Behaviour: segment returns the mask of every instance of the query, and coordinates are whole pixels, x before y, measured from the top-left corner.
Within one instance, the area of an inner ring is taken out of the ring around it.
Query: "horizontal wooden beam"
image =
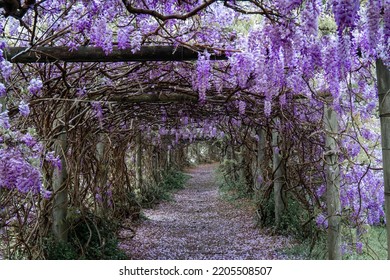
[[[119,49],[115,46],[112,52],[106,55],[102,48],[89,46],[81,46],[72,51],[67,47],[38,47],[34,48],[18,47],[11,47],[5,50],[5,58],[12,63],[49,63],[58,61],[69,62],[121,62],[154,61],[193,61],[198,59],[198,52],[182,46],[177,47],[171,46],[144,46],[138,51],[133,53],[131,49]],[[225,54],[220,55],[212,54],[210,57],[211,60],[226,60],[227,58]]]

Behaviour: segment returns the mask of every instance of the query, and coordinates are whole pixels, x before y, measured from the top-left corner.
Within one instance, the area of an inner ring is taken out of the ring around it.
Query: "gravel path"
[[[286,258],[277,251],[290,245],[290,241],[287,237],[267,235],[253,225],[253,212],[244,205],[239,207],[220,198],[214,176],[215,164],[208,164],[199,166],[187,172],[193,177],[186,183],[186,188],[175,193],[172,201],[162,202],[153,209],[143,210],[144,214],[148,219],[142,222],[136,229],[136,235],[132,238],[123,239],[120,245],[126,252],[130,259],[182,259],[186,260],[193,259],[279,259]],[[122,238],[127,235],[124,230],[121,234]]]

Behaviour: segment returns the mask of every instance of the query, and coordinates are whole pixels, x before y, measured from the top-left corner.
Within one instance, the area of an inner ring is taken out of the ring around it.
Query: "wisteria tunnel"
[[[389,259],[390,228],[386,223],[390,213],[390,0],[223,0],[108,0],[1,0],[0,8],[0,259],[368,259]]]

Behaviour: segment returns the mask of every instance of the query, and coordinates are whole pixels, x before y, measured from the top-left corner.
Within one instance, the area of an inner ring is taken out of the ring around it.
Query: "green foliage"
[[[184,173],[174,169],[170,169],[162,174],[162,178],[158,184],[150,185],[146,187],[142,192],[137,193],[138,200],[140,204],[144,207],[150,207],[159,201],[164,200],[171,200],[171,193],[176,190],[184,188],[186,181],[191,177]]]
[[[123,251],[118,248],[118,243],[116,237],[117,228],[114,222],[96,216],[92,214],[87,214],[86,216],[73,219],[68,222],[70,223],[68,242],[56,242],[53,236],[51,236],[44,241],[43,248],[47,259],[59,260],[64,259],[70,260],[75,259],[87,259],[91,260],[108,259],[125,259],[126,257]]]
[[[255,193],[249,189],[247,184],[242,178],[238,176],[235,178],[231,171],[238,168],[237,162],[230,160],[225,160],[220,166],[217,172],[217,177],[222,194],[229,200],[234,200],[242,198],[251,198],[258,209],[258,224],[264,227],[273,227],[275,222],[274,197],[272,189],[272,185],[265,187],[261,192]],[[292,195],[288,194],[285,197],[287,210],[282,214],[280,228],[278,229],[279,233],[291,235],[298,239],[303,240],[314,235],[317,231],[315,223],[311,218],[309,211],[302,206]]]
[[[317,231],[315,237],[310,239],[308,238],[304,240],[299,241],[293,246],[284,250],[283,253],[287,255],[290,259],[302,259],[321,260],[326,259],[327,255],[327,239],[325,231]]]
[[[178,189],[182,189],[187,180],[191,177],[190,176],[185,174],[182,172],[175,170],[168,170],[163,176],[163,178],[161,182],[158,186],[160,188],[169,191],[177,190]]]
[[[219,166],[216,172],[216,176],[220,191],[224,197],[226,199],[230,201],[234,201],[238,199],[247,198],[251,198],[253,193],[249,191],[250,189],[244,179],[237,175],[236,169],[237,171],[238,165],[236,161],[230,160],[225,159]]]
[[[382,226],[369,227],[366,232],[360,239],[364,245],[361,253],[356,251],[356,229],[353,229],[353,232],[344,229],[342,237],[343,247],[342,251],[343,253],[343,259],[348,260],[387,260],[386,237],[386,228]],[[307,259],[327,259],[327,235],[325,230],[321,231],[317,231],[316,239],[314,244],[309,238],[298,243],[294,246],[285,250],[283,253],[292,258]]]
[[[365,234],[362,234],[359,241],[363,244],[362,252],[359,253],[355,250],[356,246],[356,230],[345,232],[342,239],[346,240],[349,245],[346,249],[344,254],[343,259],[358,260],[387,260],[387,246],[386,248],[387,241],[386,230],[385,226],[377,226],[371,227],[367,226]]]
[[[310,212],[302,206],[303,205],[288,193],[285,197],[286,203],[286,210],[282,213],[280,227],[278,231],[283,234],[288,234],[299,240],[304,240],[308,238],[313,238],[313,236],[317,234],[317,229],[314,221],[311,217]],[[274,209],[275,206],[274,201],[274,196],[273,191],[266,203],[263,199],[263,207],[265,214],[264,226],[273,226],[275,214]]]
[[[72,245],[72,244],[65,242],[56,242],[54,236],[50,236],[44,240],[42,248],[45,254],[46,259],[53,260],[74,260],[79,258],[79,257],[76,250]]]

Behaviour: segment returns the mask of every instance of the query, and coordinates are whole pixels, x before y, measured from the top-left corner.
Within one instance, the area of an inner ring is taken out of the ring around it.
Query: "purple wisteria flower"
[[[10,77],[12,73],[12,65],[9,61],[3,60],[0,64],[0,68],[2,75],[3,76],[5,80],[9,80]]]
[[[1,113],[0,114],[0,128],[9,129],[10,127],[8,112],[7,110]],[[0,112],[1,110],[2,105],[0,103]]]
[[[96,116],[100,123],[102,123],[104,115],[103,117],[103,110],[100,102],[96,101],[91,103],[93,110],[94,111]]]
[[[199,58],[197,64],[197,70],[196,68],[197,74],[196,79],[194,82],[193,88],[198,91],[199,95],[199,99],[200,103],[204,103],[206,100],[206,92],[210,85],[211,66],[210,63],[210,55],[206,50],[204,54],[199,54]]]
[[[4,84],[2,83],[0,83],[0,98],[3,97],[7,96],[6,95],[6,88]]]
[[[42,91],[43,85],[42,81],[40,79],[36,79],[34,78],[30,81],[30,85],[28,87],[29,92],[34,95],[40,95],[41,91]]]
[[[36,139],[32,137],[29,133],[28,133],[24,135],[21,139],[27,146],[31,148],[35,146],[37,143]]]
[[[49,200],[52,196],[52,192],[47,190],[42,189],[41,194],[44,199]]]
[[[357,242],[356,243],[356,250],[358,254],[362,254],[363,252],[363,243],[359,241]]]
[[[30,111],[29,104],[24,102],[25,101],[21,101],[18,107],[19,111],[22,116],[27,117],[30,113]]]
[[[60,170],[62,169],[62,165],[61,160],[59,156],[55,156],[54,152],[50,152],[46,154],[45,160],[48,162],[54,167]]]
[[[324,229],[328,228],[328,221],[327,217],[323,214],[322,213],[318,215],[316,219],[316,223],[319,228],[323,228]]]
[[[86,92],[86,88],[84,87],[80,88],[79,87],[76,91],[76,95],[77,97],[81,97],[85,96]]]

